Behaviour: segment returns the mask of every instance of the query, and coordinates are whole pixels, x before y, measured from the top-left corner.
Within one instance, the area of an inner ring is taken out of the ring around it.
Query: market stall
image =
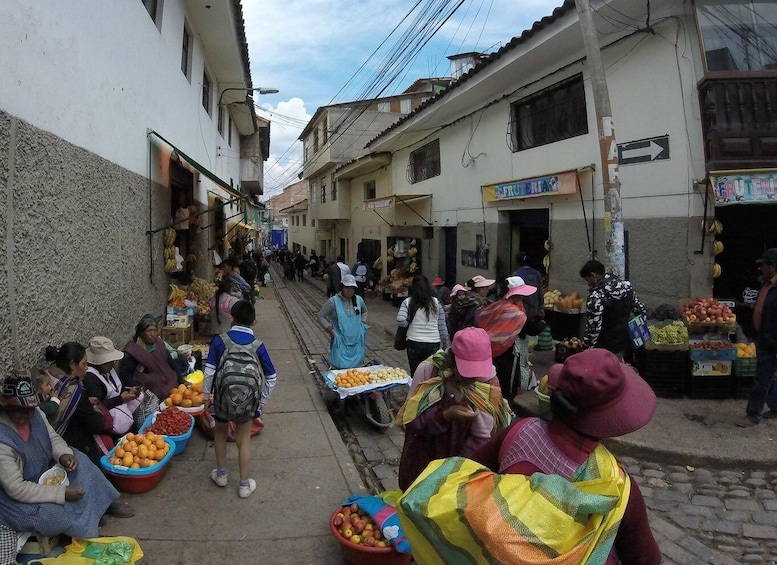
[[[397,308],[408,295],[408,290],[414,275],[421,273],[421,260],[420,251],[415,238],[389,237],[386,261],[388,274],[381,278],[378,285],[378,291],[382,293],[384,300],[391,301]]]

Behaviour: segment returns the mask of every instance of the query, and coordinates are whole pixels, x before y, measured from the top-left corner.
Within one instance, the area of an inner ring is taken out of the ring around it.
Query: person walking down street
[[[294,257],[294,266],[296,274],[297,279],[300,283],[304,281],[304,270],[307,265],[307,261],[299,250]]]
[[[528,348],[522,349],[518,340],[527,318],[522,300],[536,292],[536,287],[524,283],[521,277],[514,276],[507,279],[508,290],[504,297],[478,310],[475,315],[476,325],[486,331],[490,338],[493,360],[503,396],[512,404],[521,384],[524,391],[529,389]]]
[[[363,261],[361,257],[358,257],[356,262],[351,269],[352,274],[353,274],[357,284],[357,294],[360,296],[364,296],[364,292],[367,285],[369,270],[367,264]]]
[[[578,496],[577,482],[584,483],[587,496],[600,495],[611,498],[612,509],[604,513],[596,531],[584,530],[594,541],[596,554],[601,556],[604,564],[657,565],[663,559],[650,528],[645,503],[638,485],[632,482],[613,456],[600,442],[605,439],[621,436],[640,429],[650,421],[656,409],[656,396],[642,378],[610,352],[602,349],[591,349],[569,357],[563,365],[557,364],[550,368],[548,383],[553,418],[550,422],[537,418],[520,419],[501,433],[496,434],[470,457],[502,475],[515,474],[531,477],[532,483],[546,480],[543,474],[563,483],[552,490],[554,511],[563,508],[569,496]],[[538,510],[527,501],[510,500],[510,508],[524,509],[527,519]],[[568,539],[566,547],[574,547],[579,540]],[[541,552],[550,551],[547,545],[536,547]]]
[[[224,487],[228,484],[227,462],[227,441],[229,422],[235,422],[235,439],[238,449],[238,462],[240,481],[238,487],[239,498],[248,498],[256,489],[256,480],[250,477],[251,454],[250,449],[251,431],[253,419],[260,416],[271,396],[277,380],[276,370],[264,344],[254,336],[255,312],[254,304],[241,299],[233,305],[231,311],[232,327],[228,332],[215,336],[211,342],[205,367],[205,377],[203,386],[205,409],[211,411],[215,421],[214,436],[214,447],[217,467],[211,471],[210,478],[218,487]]]
[[[357,285],[353,275],[347,274],[342,277],[339,293],[329,298],[322,307],[317,316],[318,322],[330,336],[331,340],[328,361],[331,366],[337,369],[355,368],[361,365],[365,357],[367,309],[364,300],[356,294]]]
[[[240,275],[244,278],[250,289],[248,298],[251,302],[255,302],[255,294],[254,287],[258,274],[258,266],[252,255],[250,253],[240,264],[239,271],[240,269]]]
[[[407,346],[406,351],[411,375],[413,375],[420,363],[440,349],[447,349],[450,344],[445,319],[443,304],[436,298],[427,278],[423,275],[415,275],[409,290],[409,297],[402,302],[396,317],[399,327],[407,327]]]
[[[771,248],[766,250],[763,256],[758,261],[762,275],[763,285],[759,292],[753,311],[753,326],[756,333],[756,373],[750,391],[746,408],[746,417],[736,423],[740,427],[749,427],[760,423],[762,419],[777,419],[777,384],[775,380],[777,369],[777,248]],[[765,402],[770,410],[762,414]]]
[[[432,460],[456,456],[468,457],[494,434],[509,426],[513,415],[500,390],[491,358],[490,341],[485,331],[478,328],[465,328],[454,336],[449,351],[439,351],[420,364],[413,377],[410,395],[397,415],[397,423],[405,428],[405,438],[399,467],[399,487],[404,491],[411,485]]]
[[[584,264],[579,273],[589,286],[590,290],[586,305],[587,314],[583,348],[601,348],[609,350],[621,358],[633,349],[628,331],[628,322],[635,316],[646,313],[646,308],[639,299],[630,282],[611,274],[605,274],[604,264],[596,260],[590,260]]]
[[[433,288],[439,301],[444,305],[449,304],[450,302],[450,295],[451,291],[446,287],[444,282],[442,278],[437,275],[432,282],[431,285]]]
[[[338,256],[336,261],[330,265],[327,271],[328,276],[327,283],[327,293],[328,297],[333,297],[339,291],[341,284],[342,276],[349,273],[343,271],[340,265],[341,265],[343,260],[342,256]]]
[[[456,292],[452,294],[451,306],[448,312],[447,322],[449,335],[452,339],[455,334],[463,328],[470,327],[475,325],[474,316],[476,311],[480,308],[490,303],[487,297],[489,289],[493,286],[496,281],[479,275],[469,280],[465,288],[466,292],[462,293],[455,286]]]
[[[312,277],[316,277],[319,276],[320,266],[320,261],[318,257],[314,251],[311,251],[310,257],[308,263]]]

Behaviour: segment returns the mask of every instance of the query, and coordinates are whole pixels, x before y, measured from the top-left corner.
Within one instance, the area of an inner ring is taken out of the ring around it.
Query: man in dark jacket
[[[753,325],[756,332],[756,373],[751,387],[746,410],[747,416],[736,424],[740,427],[749,427],[760,423],[762,418],[769,419],[777,419],[777,386],[774,379],[777,368],[777,248],[769,248],[757,262],[760,266],[763,280],[763,285],[760,291],[753,310]],[[768,411],[762,414],[764,403],[769,407]]]
[[[579,273],[582,278],[588,283],[590,290],[586,306],[587,314],[585,335],[583,339],[583,348],[597,347],[607,349],[622,358],[624,353],[632,348],[631,341],[628,331],[628,322],[635,316],[646,313],[645,306],[638,298],[630,282],[611,274],[605,274],[604,265],[596,260],[590,260],[584,264]]]
[[[542,294],[542,276],[539,271],[530,266],[530,258],[528,254],[523,251],[519,251],[516,255],[516,262],[518,266],[512,275],[521,277],[527,285],[533,286],[537,289],[533,295],[523,297],[523,303],[527,317],[527,323],[524,330],[527,335],[538,335],[545,328],[544,320],[545,316],[544,307],[544,302]]]

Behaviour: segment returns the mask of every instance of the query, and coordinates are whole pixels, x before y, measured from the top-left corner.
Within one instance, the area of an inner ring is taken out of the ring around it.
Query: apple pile
[[[683,306],[682,312],[689,323],[722,324],[734,323],[737,319],[729,307],[712,298],[699,299],[697,298],[691,300]]]
[[[342,507],[340,512],[337,513],[333,519],[333,524],[341,536],[352,543],[368,547],[372,547],[385,548],[390,547],[390,543],[384,537],[379,528],[368,514],[360,509],[358,505],[354,503],[349,506]]]

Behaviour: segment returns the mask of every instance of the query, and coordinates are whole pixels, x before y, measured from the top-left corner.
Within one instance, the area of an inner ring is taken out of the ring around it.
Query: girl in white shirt
[[[418,365],[441,348],[446,350],[450,343],[443,306],[438,299],[427,278],[423,275],[416,275],[413,279],[410,289],[410,296],[402,302],[397,317],[399,327],[407,327],[407,354],[411,375],[414,374]]]

